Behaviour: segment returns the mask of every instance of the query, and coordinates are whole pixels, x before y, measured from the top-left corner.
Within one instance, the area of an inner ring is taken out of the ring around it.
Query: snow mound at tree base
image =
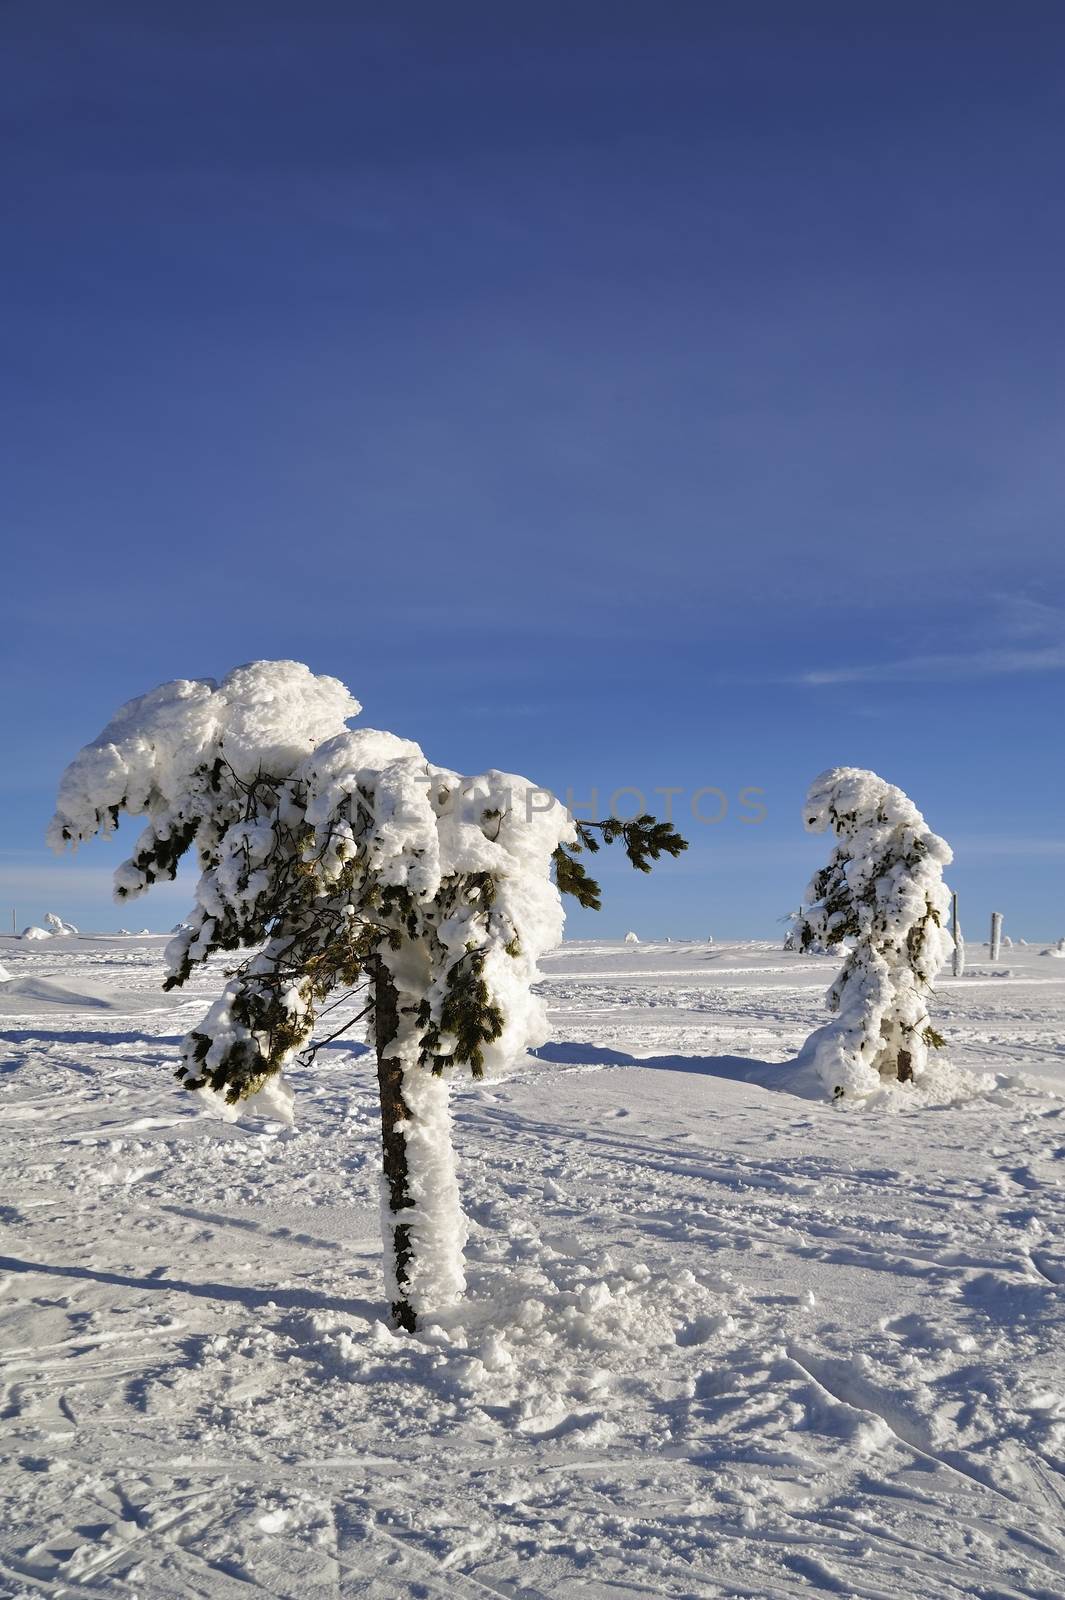
[[[792,1087],[798,1092],[833,1100],[845,1109],[888,1110],[952,1105],[984,1096],[998,1087],[998,1081],[992,1074],[974,1073],[934,1054],[920,1077],[907,1083],[887,1077],[848,1056],[838,1026],[830,1024],[812,1033],[796,1058]]]
[[[608,1254],[601,1256],[590,1274],[588,1264],[554,1255],[530,1235],[527,1244],[539,1254],[525,1269],[472,1267],[469,1297],[458,1307],[425,1324],[415,1335],[400,1334],[379,1321],[370,1330],[362,1319],[331,1311],[307,1313],[288,1325],[299,1355],[335,1381],[399,1384],[415,1409],[445,1406],[451,1411],[537,1440],[579,1433],[584,1444],[607,1444],[621,1432],[632,1401],[645,1387],[649,1404],[660,1386],[664,1351],[690,1348],[693,1354],[734,1333],[744,1297],[728,1272],[657,1274],[641,1264],[618,1265]],[[629,1397],[625,1407],[618,1407],[619,1389]],[[420,1403],[412,1398],[411,1386],[425,1395]]]

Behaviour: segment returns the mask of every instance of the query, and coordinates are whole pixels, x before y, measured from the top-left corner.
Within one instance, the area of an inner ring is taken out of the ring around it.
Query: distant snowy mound
[[[78,935],[79,931],[76,926],[65,921],[55,913],[49,911],[45,919],[46,926],[53,936],[69,937]]]
[[[633,931],[628,931],[625,936],[625,943],[635,944],[640,942],[638,935]]]
[[[157,989],[115,989],[107,981],[88,976],[79,978],[75,984],[60,983],[48,978],[31,976],[15,977],[5,973],[0,990],[0,1017],[42,1016],[54,1013],[68,1015],[84,1011],[115,1013],[123,1016],[171,1011],[181,1004],[179,997],[160,994]]]
[[[52,934],[47,930],[35,925],[31,925],[23,930],[21,937],[27,940],[45,940],[51,938]]]

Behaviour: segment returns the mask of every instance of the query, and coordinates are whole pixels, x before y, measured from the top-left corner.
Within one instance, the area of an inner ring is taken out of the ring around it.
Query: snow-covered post
[[[848,941],[846,960],[826,999],[834,1020],[809,1038],[799,1059],[814,1066],[824,1084],[837,1099],[860,1100],[878,1091],[885,1081],[920,1083],[928,1074],[929,1050],[944,1043],[929,1021],[926,998],[950,947],[944,924],[950,899],[941,874],[953,857],[948,844],[929,830],[918,810],[901,790],[863,769],[837,768],[823,773],[810,788],[804,812],[805,826],[812,832],[834,831],[837,842],[828,864],[810,882],[799,932],[801,948],[827,948]]]
[[[951,896],[951,928],[953,940],[952,973],[955,978],[959,978],[964,974],[965,966],[965,947],[958,916],[958,896],[954,892]]]
[[[989,959],[994,962],[1000,959],[1003,918],[1001,912],[993,912],[991,918]]]
[[[217,950],[251,949],[203,1020],[183,1041],[178,1077],[223,1115],[235,1116],[240,1105],[291,1121],[293,1094],[284,1072],[298,1058],[308,1065],[316,1019],[327,995],[364,993],[377,1048],[382,1120],[382,1203],[386,1285],[396,1324],[409,1331],[462,1296],[465,1232],[452,1147],[448,1084],[457,1075],[499,1071],[547,1035],[542,1004],[533,993],[538,957],[562,938],[562,892],[598,909],[600,891],[575,858],[621,836],[636,868],[686,847],[670,825],[646,816],[628,822],[576,823],[554,797],[522,778],[493,770],[471,779],[428,762],[417,745],[388,733],[345,728],[360,708],[343,685],[292,662],[258,662],[222,680],[179,681],[129,703],[65,773],[49,838],[58,849],[113,830],[122,811],[150,818],[132,857],[116,873],[116,898],[134,898],[160,879],[174,877],[183,853],[195,846],[202,867],[195,907],[166,947],[167,989],[181,984]]]

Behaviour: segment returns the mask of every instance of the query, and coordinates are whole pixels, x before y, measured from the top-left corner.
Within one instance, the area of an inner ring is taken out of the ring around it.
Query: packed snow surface
[[[297,1127],[253,1116],[222,1124],[171,1082],[179,1039],[221,985],[215,962],[178,995],[161,994],[162,939],[69,937],[36,943],[0,938],[0,1128],[3,1139],[0,1596],[328,1596],[620,1600],[635,1596],[1055,1598],[1065,1595],[1065,970],[1026,948],[937,981],[935,1016],[966,1092],[933,1107],[852,1113],[825,1102],[790,1062],[818,1023],[837,962],[754,944],[568,943],[541,963],[552,1039],[505,1079],[458,1087],[452,1098],[463,1202],[470,1219],[467,1298],[414,1337],[386,1328],[378,1214],[379,1120],[372,1056],[345,1034],[292,1074],[301,1108]]]

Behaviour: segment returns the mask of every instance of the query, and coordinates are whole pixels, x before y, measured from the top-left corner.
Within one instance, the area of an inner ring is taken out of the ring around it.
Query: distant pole
[[[954,942],[953,960],[952,969],[954,977],[962,977],[965,967],[965,954],[964,941],[960,928],[958,914],[958,898],[956,892],[952,897],[952,930]]]
[[[16,912],[16,907],[12,906],[12,933],[14,937],[17,931]]]
[[[998,912],[993,912],[991,918],[990,961],[998,961],[1000,956],[1003,915]]]

